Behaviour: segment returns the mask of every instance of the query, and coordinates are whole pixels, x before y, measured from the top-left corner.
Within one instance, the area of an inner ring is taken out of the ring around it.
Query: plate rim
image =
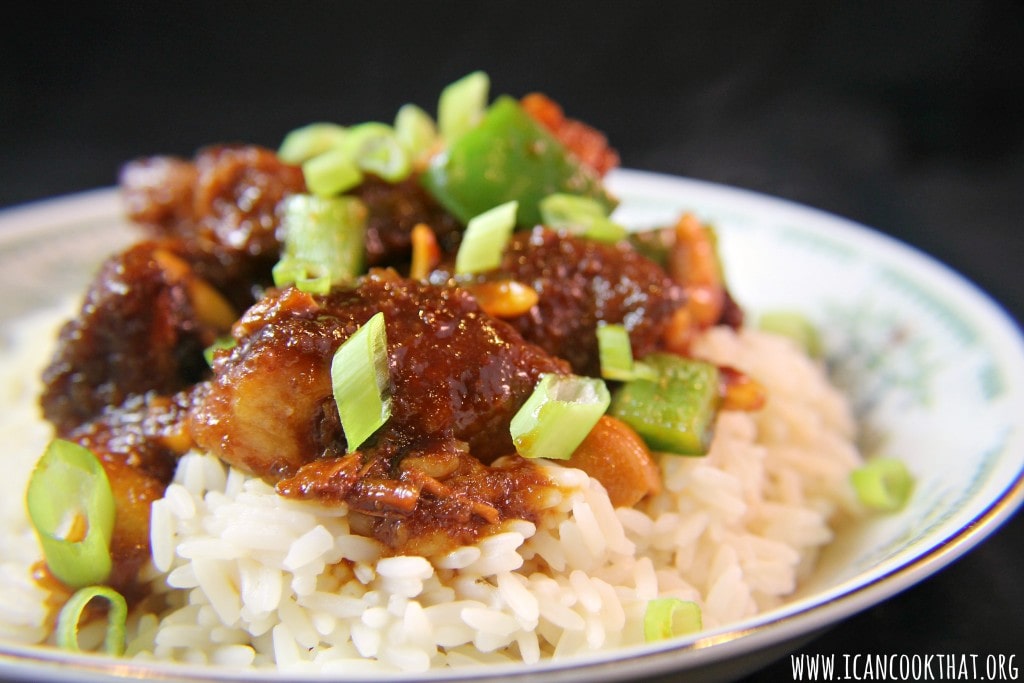
[[[522,675],[541,676],[553,682],[585,676],[593,680],[614,680],[641,672],[646,675],[699,668],[732,657],[747,655],[772,644],[804,636],[880,603],[937,572],[983,542],[1024,504],[1024,467],[1013,480],[969,522],[934,545],[879,576],[851,586],[826,602],[814,601],[774,617],[749,620],[711,631],[698,638],[583,655],[563,662],[546,661],[532,667],[500,665],[478,669],[433,671],[418,677],[377,675],[351,680],[471,680],[504,681],[518,680]],[[645,186],[664,187],[654,195],[684,188],[696,194],[794,213],[804,221],[821,221],[908,254],[940,273],[988,307],[984,312],[987,320],[996,320],[1011,353],[1024,363],[1024,338],[1014,318],[998,300],[967,277],[921,249],[856,221],[792,200],[711,181],[633,169],[617,169],[610,174],[608,184],[617,192]],[[199,675],[193,680],[216,681],[253,680],[307,680],[287,672],[251,670],[232,677],[227,670],[162,662],[157,663],[120,660],[100,655],[68,653],[48,647],[0,641],[0,673],[24,673],[30,680],[37,674],[71,667],[102,676],[119,669],[128,674],[135,670],[171,680],[184,674]],[[125,225],[118,188],[106,187],[45,199],[0,209],[0,248],[13,241],[73,220],[107,220]],[[308,680],[321,680],[322,676],[310,676]]]

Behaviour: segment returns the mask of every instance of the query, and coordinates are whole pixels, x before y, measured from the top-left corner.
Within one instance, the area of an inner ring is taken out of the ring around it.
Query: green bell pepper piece
[[[656,379],[639,378],[626,382],[617,389],[612,398],[609,414],[624,421],[638,432],[652,450],[682,455],[703,455],[707,453],[713,434],[714,421],[720,404],[719,369],[713,364],[666,353],[655,353],[644,357],[643,363],[651,367],[656,375]]]
[[[600,202],[610,213],[617,203],[603,186],[599,175],[591,168],[581,163],[552,135],[524,111],[513,97],[503,96],[496,99],[477,126],[459,137],[449,148],[435,156],[421,178],[424,187],[447,209],[463,222],[500,204],[514,200],[519,201],[518,224],[527,228],[542,222],[538,204],[544,198],[557,192],[591,197]]]

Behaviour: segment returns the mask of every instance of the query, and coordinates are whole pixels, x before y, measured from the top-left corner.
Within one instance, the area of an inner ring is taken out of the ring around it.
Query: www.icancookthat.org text
[[[861,654],[797,654],[789,656],[793,680],[812,681],[1017,681],[1020,674],[1016,654],[940,654],[918,655],[896,654],[875,655]]]

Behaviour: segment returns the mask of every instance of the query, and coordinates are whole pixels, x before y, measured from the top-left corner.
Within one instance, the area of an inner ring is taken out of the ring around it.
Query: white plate
[[[616,217],[633,227],[668,223],[687,209],[716,225],[731,289],[748,313],[782,308],[802,311],[822,329],[834,377],[850,397],[862,422],[867,450],[897,456],[906,462],[918,481],[912,501],[900,514],[876,518],[841,537],[824,555],[818,571],[784,607],[693,639],[622,650],[536,667],[422,675],[418,679],[504,680],[524,676],[532,681],[621,680],[686,670],[696,680],[717,680],[746,674],[839,620],[875,604],[944,567],[985,538],[1020,505],[1024,495],[1024,340],[999,307],[970,283],[923,254],[867,228],[809,208],[744,191],[690,180],[623,170],[615,172],[609,182],[622,201]],[[82,289],[101,258],[134,237],[120,218],[121,208],[114,190],[104,190],[23,207],[0,214],[0,291],[18,294],[0,298],[0,317],[6,322]],[[0,643],[0,679],[41,680],[70,675],[77,680],[107,680],[111,677],[296,680],[295,676],[139,664]],[[374,680],[411,680],[395,676]]]

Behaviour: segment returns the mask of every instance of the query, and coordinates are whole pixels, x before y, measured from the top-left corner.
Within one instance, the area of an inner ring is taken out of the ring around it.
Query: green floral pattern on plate
[[[906,461],[917,481],[911,503],[897,515],[872,518],[845,533],[814,587],[827,590],[870,574],[883,575],[958,534],[1020,480],[1024,459],[1021,430],[1024,425],[1024,368],[1020,335],[989,300],[958,276],[913,249],[863,227],[812,209],[745,192],[699,182],[627,175],[619,193],[624,203],[619,220],[642,227],[670,224],[680,211],[692,211],[714,225],[719,235],[728,280],[735,296],[750,313],[776,309],[798,310],[812,320],[822,332],[830,375],[850,400],[860,427],[859,444],[866,455],[893,455]]]

